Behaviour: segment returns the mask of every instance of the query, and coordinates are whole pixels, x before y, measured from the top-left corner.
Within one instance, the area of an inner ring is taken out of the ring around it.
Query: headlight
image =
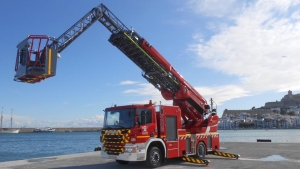
[[[127,147],[126,149],[125,147],[125,152],[131,153],[135,153],[136,151],[136,147]]]

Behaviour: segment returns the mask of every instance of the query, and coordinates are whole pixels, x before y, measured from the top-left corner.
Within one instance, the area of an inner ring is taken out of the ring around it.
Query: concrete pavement
[[[174,169],[197,168],[201,167],[209,169],[251,169],[255,168],[262,169],[274,169],[281,168],[300,169],[300,143],[242,143],[228,142],[226,143],[221,143],[222,152],[240,154],[241,156],[238,160],[225,158],[212,155],[207,155],[206,159],[210,160],[210,165],[208,166],[186,162],[185,162],[180,159],[170,159],[159,168],[162,169],[167,169],[171,168]],[[49,157],[16,161],[6,162],[0,163],[0,169],[76,169],[93,169],[120,168],[137,169],[146,168],[143,162],[131,162],[126,165],[119,165],[114,160],[106,159],[101,159],[100,152],[89,152],[91,153],[86,153],[67,155]]]

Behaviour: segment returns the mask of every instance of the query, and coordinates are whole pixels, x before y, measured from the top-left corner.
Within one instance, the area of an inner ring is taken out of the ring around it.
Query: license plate
[[[116,159],[116,156],[109,156],[109,159]]]

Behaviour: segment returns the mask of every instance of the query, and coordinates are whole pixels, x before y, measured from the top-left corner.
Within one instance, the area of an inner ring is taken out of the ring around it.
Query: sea
[[[100,145],[99,139],[100,135],[100,132],[52,132],[50,133],[29,133],[7,134],[0,134],[0,162],[1,162],[30,159],[33,158],[39,158],[53,156],[72,154],[78,153],[93,152],[95,148]],[[283,129],[281,130],[273,129],[271,130],[219,130],[220,138],[220,142],[257,142],[257,139],[269,139],[273,142],[282,143],[300,143],[300,129]]]

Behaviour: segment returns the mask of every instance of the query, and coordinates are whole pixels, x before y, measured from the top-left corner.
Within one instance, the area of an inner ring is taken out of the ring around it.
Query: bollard
[[[94,151],[101,151],[101,147],[99,146],[95,148]]]
[[[257,142],[271,142],[271,139],[257,139]]]

